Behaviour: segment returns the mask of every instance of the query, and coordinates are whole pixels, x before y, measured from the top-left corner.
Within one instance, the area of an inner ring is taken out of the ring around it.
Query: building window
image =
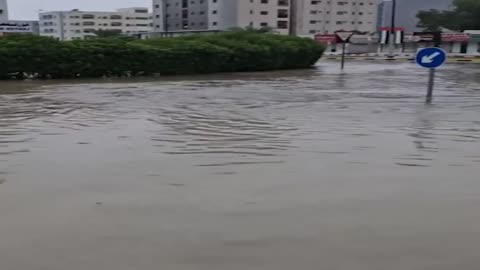
[[[277,28],[280,29],[288,29],[288,21],[277,21]]]
[[[94,15],[88,14],[84,14],[83,16],[82,14],[82,19],[93,19],[96,17]]]
[[[287,9],[279,9],[277,13],[277,18],[287,18],[289,17],[289,13]]]

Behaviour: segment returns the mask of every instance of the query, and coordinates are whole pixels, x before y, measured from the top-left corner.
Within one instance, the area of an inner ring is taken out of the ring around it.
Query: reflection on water
[[[87,81],[2,83],[0,90],[0,173],[0,260],[7,269],[168,269],[317,269],[321,264],[326,269],[476,269],[479,263],[480,219],[477,209],[480,202],[480,184],[477,176],[480,171],[480,69],[475,66],[451,66],[440,71],[433,104],[425,105],[426,72],[408,64],[391,65],[351,63],[344,74],[338,71],[337,63],[324,63],[314,70],[243,74],[229,74],[170,78],[153,81]]]

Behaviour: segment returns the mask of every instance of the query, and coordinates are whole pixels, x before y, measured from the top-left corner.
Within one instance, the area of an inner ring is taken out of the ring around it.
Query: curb
[[[370,62],[374,61],[395,62],[414,62],[416,58],[386,58],[364,57],[350,57],[346,56],[344,60],[365,61],[370,61]],[[446,63],[476,63],[480,64],[480,56],[476,57],[469,58],[461,57],[449,58]],[[341,57],[335,57],[329,56],[331,57],[326,57],[322,59],[324,60],[341,60]]]

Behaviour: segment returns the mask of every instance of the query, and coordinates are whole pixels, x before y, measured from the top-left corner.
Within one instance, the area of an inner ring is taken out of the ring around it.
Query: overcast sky
[[[152,0],[8,0],[9,14],[10,19],[38,19],[38,11],[41,10],[51,11],[56,10],[68,10],[77,8],[83,10],[100,10],[98,11],[107,10],[113,10],[119,8],[138,6],[151,8],[152,4]]]

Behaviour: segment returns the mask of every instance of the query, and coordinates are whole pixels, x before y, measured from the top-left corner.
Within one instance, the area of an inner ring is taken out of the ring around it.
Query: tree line
[[[462,31],[465,30],[480,30],[480,0],[454,0],[452,6],[452,10],[444,10],[444,11],[433,9],[426,11],[420,11],[417,15],[419,22],[418,26],[428,31],[438,31],[443,27],[452,30]]]
[[[188,36],[172,38],[161,38],[142,40],[115,37],[68,41],[59,41],[46,37],[23,35],[0,37],[0,79],[51,78],[111,77],[185,74],[227,72],[260,71],[286,69],[308,68],[317,62],[324,52],[324,47],[313,40],[309,39],[266,33],[260,33],[253,31],[234,31],[217,34]]]

